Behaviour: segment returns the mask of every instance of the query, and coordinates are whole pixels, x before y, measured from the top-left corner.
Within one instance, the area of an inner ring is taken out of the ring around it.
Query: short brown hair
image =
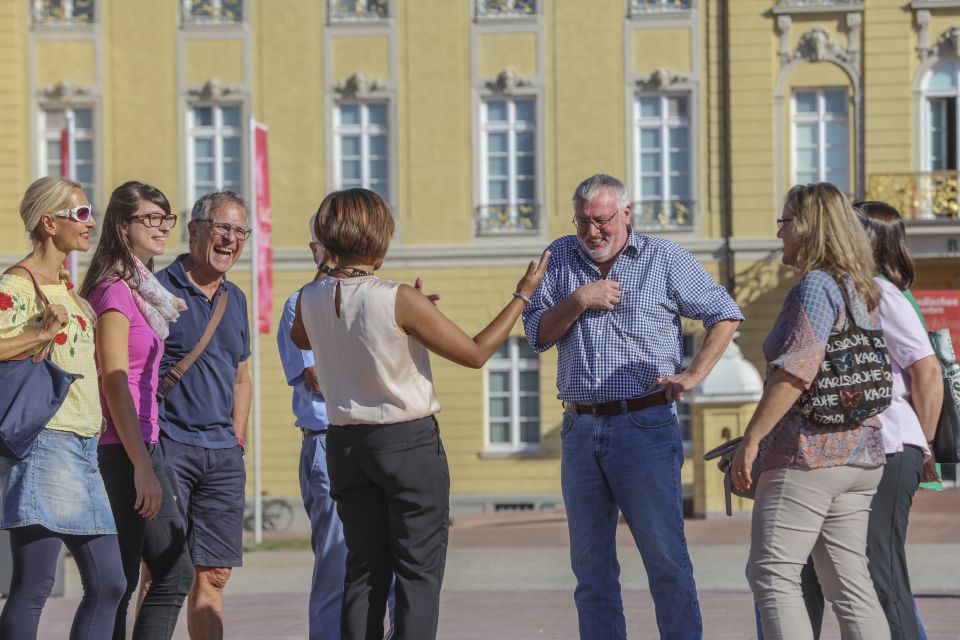
[[[394,220],[388,204],[375,192],[360,187],[329,193],[318,207],[315,223],[316,237],[326,250],[338,258],[367,259],[373,261],[381,260],[385,256],[394,231]]]

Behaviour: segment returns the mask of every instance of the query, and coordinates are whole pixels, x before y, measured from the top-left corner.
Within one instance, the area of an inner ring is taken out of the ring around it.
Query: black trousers
[[[882,478],[872,502],[867,535],[867,553],[870,573],[882,607],[886,615],[890,627],[892,640],[915,640],[919,638],[919,632],[907,567],[905,549],[908,519],[913,497],[918,488],[923,464],[923,454],[919,448],[905,446],[902,453],[888,455]]]
[[[346,640],[381,640],[384,634],[383,623],[391,580],[395,576],[396,604],[393,637],[397,640],[431,640],[436,637],[439,612],[439,597],[444,572],[448,538],[450,476],[436,418],[431,417],[390,425],[331,426],[327,438],[327,459],[331,485],[331,495],[336,502],[348,550],[341,617],[341,639]]]

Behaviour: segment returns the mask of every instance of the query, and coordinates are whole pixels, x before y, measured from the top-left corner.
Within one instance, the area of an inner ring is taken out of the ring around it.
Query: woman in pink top
[[[153,258],[163,253],[170,233],[177,220],[166,197],[157,188],[132,180],[114,190],[104,216],[100,240],[80,290],[97,314],[96,354],[100,370],[101,405],[107,425],[98,445],[99,463],[117,526],[127,588],[116,614],[113,639],[125,638],[127,606],[138,581],[141,556],[153,575],[171,575],[172,584],[153,585],[143,603],[134,630],[134,638],[170,638],[193,572],[189,565],[176,572],[156,563],[179,563],[189,559],[186,554],[169,552],[175,545],[183,546],[179,512],[172,497],[172,489],[155,447],[158,436],[156,388],[158,381],[158,368],[170,322],[174,322],[184,305],[152,277]]]
[[[935,481],[937,476],[929,445],[934,436],[943,397],[940,367],[917,312],[902,292],[908,290],[914,279],[914,267],[907,245],[902,218],[895,208],[880,202],[861,202],[854,205],[872,244],[882,295],[879,310],[894,375],[892,404],[880,417],[886,459],[883,475],[872,502],[868,525],[867,546],[870,573],[890,627],[892,640],[920,638],[906,563],[905,547],[908,518],[913,496],[921,481]]]

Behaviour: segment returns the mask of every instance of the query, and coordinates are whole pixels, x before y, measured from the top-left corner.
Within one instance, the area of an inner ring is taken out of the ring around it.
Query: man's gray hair
[[[235,204],[242,208],[249,219],[249,208],[245,200],[238,194],[232,191],[226,190],[218,190],[203,195],[194,203],[191,214],[191,221],[205,220],[212,219],[212,214],[226,204]]]
[[[603,173],[598,173],[586,179],[577,186],[572,199],[575,208],[578,202],[586,202],[597,196],[601,190],[606,191],[617,199],[618,212],[623,213],[629,203],[629,199],[625,187],[621,181],[610,175]]]
[[[311,239],[316,243],[320,243],[316,234],[315,224],[317,219],[318,214],[314,213],[308,220],[308,227]]]

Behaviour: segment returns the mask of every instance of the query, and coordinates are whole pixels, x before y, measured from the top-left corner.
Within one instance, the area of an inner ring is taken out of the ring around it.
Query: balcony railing
[[[823,8],[830,9],[840,7],[859,6],[863,4],[863,0],[778,0],[776,3],[776,9],[791,9],[796,8],[800,9]]]
[[[221,25],[241,23],[244,19],[244,0],[182,0],[182,19],[185,24],[199,24],[208,25],[217,24]]]
[[[32,7],[34,24],[51,25],[81,25],[94,23],[95,17],[95,0],[33,0]]]
[[[519,235],[537,233],[540,228],[540,205],[533,203],[520,203],[518,204],[506,204],[482,205],[476,208],[476,223],[477,235]]]
[[[521,18],[533,16],[537,14],[537,0],[476,0],[476,17],[479,19],[502,19]]]
[[[390,18],[390,0],[327,0],[329,21],[335,23],[381,21]]]
[[[629,13],[631,17],[653,14],[657,14],[688,11],[694,8],[695,0],[630,0],[629,7]]]
[[[869,177],[867,184],[867,199],[885,202],[897,208],[907,222],[935,221],[958,222],[958,184],[960,184],[960,174],[957,170],[946,171],[888,174],[874,174]]]
[[[694,220],[695,202],[687,200],[671,200],[667,201],[651,201],[633,202],[632,207],[632,225],[635,230],[642,231],[686,230],[692,228]]]

